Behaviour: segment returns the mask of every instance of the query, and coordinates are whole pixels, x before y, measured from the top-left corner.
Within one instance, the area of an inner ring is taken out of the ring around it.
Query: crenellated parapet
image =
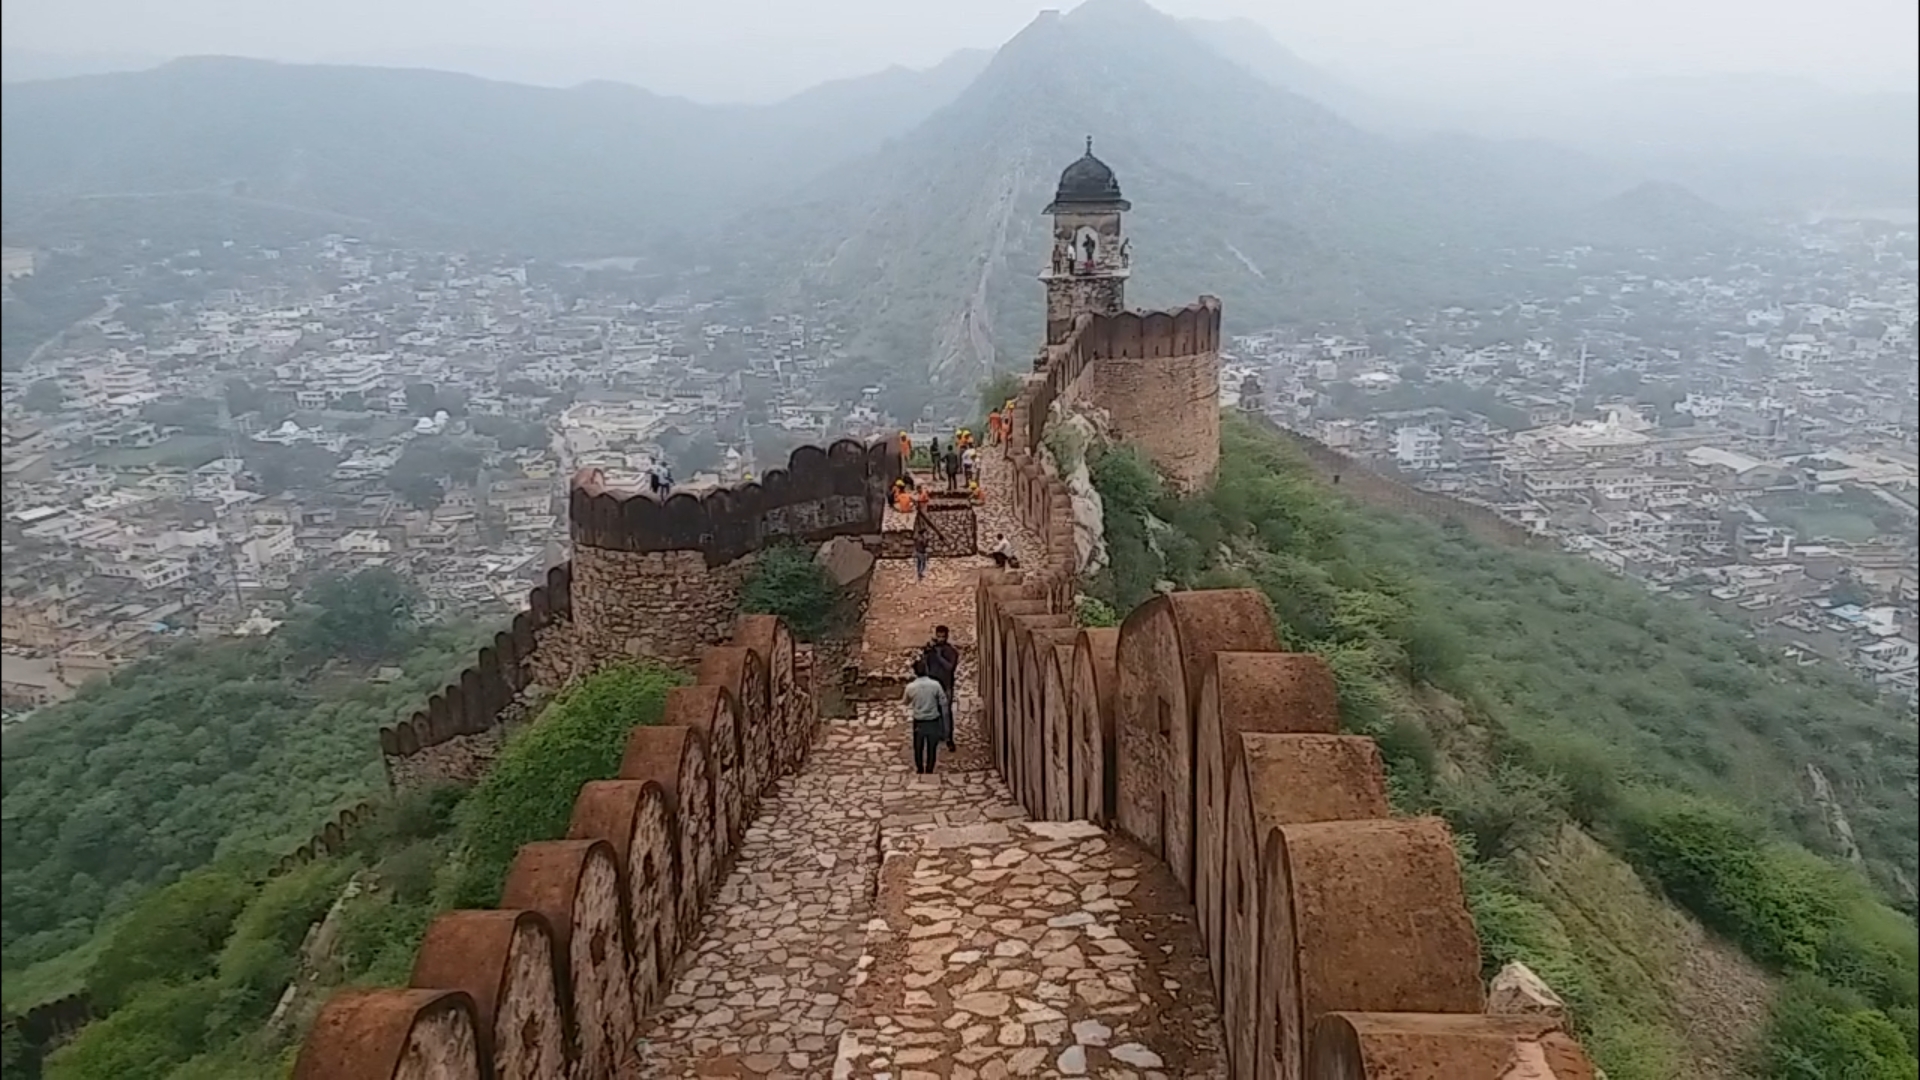
[[[292,1075],[298,1080],[395,1080],[402,1077],[506,1080],[627,1075],[641,1017],[662,999],[681,951],[695,939],[703,912],[765,789],[804,760],[816,720],[807,662],[784,624],[769,615],[739,619],[729,643],[703,651],[695,684],[670,691],[662,723],[633,729],[616,778],[588,783],[578,792],[567,836],[524,846],[512,862],[498,909],[445,912],[426,930],[406,988],[340,991],[324,1005],[303,1045]]]
[[[1370,738],[1341,734],[1337,687],[1322,658],[1283,650],[1267,598],[1256,590],[1175,592],[1141,604],[1116,630],[1074,627],[1073,515],[1065,486],[1037,456],[1051,405],[1105,362],[1100,350],[1077,339],[1053,353],[1017,398],[1009,450],[1013,511],[1043,547],[1020,571],[986,571],[976,591],[976,654],[989,743],[1006,785],[1036,820],[1094,820],[1163,860],[1194,902],[1228,1039],[1231,1077],[1267,1080],[1514,1080],[1590,1080],[1594,1070],[1577,1043],[1553,1021],[1486,1015],[1479,946],[1449,829],[1439,818],[1393,816],[1380,752]],[[1217,341],[1217,306],[1205,301],[1187,313],[1185,343]],[[1134,345],[1133,330],[1103,326],[1086,338],[1119,352],[1173,348]],[[1112,318],[1082,317],[1082,335]],[[1179,312],[1157,324],[1180,324]]]
[[[700,552],[709,568],[726,564],[779,542],[819,542],[836,536],[878,534],[892,483],[901,473],[902,463],[895,441],[841,439],[824,448],[809,445],[793,450],[786,468],[770,470],[756,481],[698,492],[680,492],[661,499],[647,492],[612,490],[598,470],[586,470],[574,478],[570,495],[570,535],[577,551],[583,548],[629,553]]]
[[[483,774],[504,736],[506,726],[524,713],[524,693],[537,684],[556,689],[573,673],[572,623],[573,568],[570,562],[550,569],[543,584],[529,591],[528,606],[476,656],[475,661],[407,718],[379,730],[379,745],[390,786],[403,789],[427,782],[473,782]]]
[[[1555,1023],[1485,1015],[1480,950],[1449,829],[1439,818],[1393,816],[1379,750],[1369,738],[1341,734],[1335,680],[1320,657],[1282,651],[1266,597],[1256,590],[1178,592],[1154,598],[1132,612],[1119,629],[1077,629],[1053,598],[1063,591],[1044,569],[1036,573],[988,572],[978,592],[978,660],[990,744],[1007,786],[1036,820],[1092,819],[1162,859],[1193,901],[1222,1011],[1234,1077],[1439,1077],[1489,1080],[1516,1075],[1586,1080],[1591,1068],[1576,1044]],[[1508,1073],[1509,1064],[1543,1056],[1552,1071]]]

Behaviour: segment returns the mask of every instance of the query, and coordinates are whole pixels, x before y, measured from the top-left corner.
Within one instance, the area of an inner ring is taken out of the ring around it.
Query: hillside
[[[1091,589],[1122,612],[1168,579],[1181,588],[1258,587],[1273,601],[1287,647],[1325,655],[1338,678],[1344,724],[1380,741],[1397,810],[1443,814],[1459,835],[1474,915],[1488,966],[1523,959],[1568,998],[1588,1049],[1615,1080],[1762,1077],[1772,1080],[1912,1076],[1917,965],[1911,889],[1920,825],[1912,784],[1918,750],[1910,716],[1844,676],[1796,668],[1759,650],[1742,630],[1682,601],[1655,597],[1572,556],[1502,548],[1403,514],[1376,512],[1342,497],[1272,430],[1237,418],[1225,425],[1218,482],[1203,498],[1164,498],[1144,461],[1126,449],[1088,452],[1112,562]],[[1865,875],[1847,865],[1805,781],[1809,767],[1829,776],[1863,850]]]
[[[413,709],[471,657],[481,634],[468,625],[421,629],[383,624],[376,601],[390,588],[377,573],[320,593],[329,599],[304,611],[271,639],[187,644],[88,684],[74,700],[47,708],[4,734],[4,945],[6,1005],[21,1009],[73,990],[74,972],[53,958],[83,943],[161,884],[215,860],[271,861],[302,843],[337,810],[372,794],[383,782],[373,740],[378,727]],[[369,680],[373,668],[399,667],[395,678]]]
[[[208,192],[356,219],[373,228],[428,241],[568,254],[625,254],[659,238],[720,220],[744,203],[779,197],[796,181],[868,152],[912,127],[959,92],[981,67],[983,55],[966,51],[925,72],[902,69],[831,83],[770,106],[707,106],[606,82],[553,90],[430,71],[305,65],[210,57],[177,60],[151,70],[10,85],[0,110],[8,225],[17,228],[24,208],[86,197]]]
[[[1640,248],[1666,248],[1687,251],[1732,251],[1754,240],[1758,231],[1746,221],[1677,184],[1648,181],[1598,203],[1581,215],[1580,224],[1583,234],[1618,246]]]
[[[898,357],[934,350],[936,375],[967,386],[992,367],[1022,364],[1038,327],[1040,294],[1031,277],[1043,263],[1044,208],[1060,171],[1090,134],[1135,207],[1129,219],[1136,256],[1128,300],[1144,307],[1188,302],[1196,290],[1218,294],[1240,326],[1259,326],[1284,317],[1343,318],[1357,310],[1471,297],[1494,280],[1495,250],[1553,241],[1571,208],[1611,192],[1583,180],[1584,173],[1550,164],[1551,185],[1514,163],[1530,151],[1460,139],[1399,143],[1361,131],[1325,108],[1228,63],[1177,21],[1136,0],[1094,0],[1064,16],[1045,14],[1007,44],[960,98],[875,155],[835,170],[795,194],[798,205],[751,214],[737,238],[740,258],[776,284],[804,264],[803,294],[840,303],[870,334],[860,351],[876,363],[860,376],[883,382]]]

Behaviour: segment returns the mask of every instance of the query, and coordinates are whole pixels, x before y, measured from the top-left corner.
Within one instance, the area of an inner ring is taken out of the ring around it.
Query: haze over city
[[[9,50],[126,60],[221,53],[293,61],[431,67],[556,86],[604,78],[705,101],[768,101],[825,81],[898,65],[929,66],[958,48],[995,48],[1046,7],[1072,7],[1025,0],[972,0],[950,3],[849,0],[799,4],[778,0],[723,0],[704,4],[618,3],[607,0],[439,0],[245,3],[238,0],[9,0],[3,31]],[[1913,90],[1916,67],[1916,5],[1902,0],[1838,0],[1817,4],[1785,0],[1625,0],[1604,4],[1540,4],[1524,0],[1358,0],[1340,4],[1251,0],[1172,0],[1163,7],[1174,16],[1253,20],[1305,59],[1374,89],[1460,95],[1605,78],[1761,73],[1807,78],[1850,91]]]

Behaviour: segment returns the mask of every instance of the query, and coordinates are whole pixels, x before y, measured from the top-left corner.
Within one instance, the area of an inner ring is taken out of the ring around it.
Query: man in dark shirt
[[[921,660],[929,676],[939,682],[946,694],[947,710],[945,721],[945,741],[949,752],[957,750],[954,730],[953,707],[956,680],[960,657],[958,649],[950,640],[949,626],[940,625],[935,628],[933,638],[923,649]]]
[[[961,471],[961,456],[957,449],[950,446],[941,459],[941,468],[947,479],[947,490],[950,492],[958,490]]]

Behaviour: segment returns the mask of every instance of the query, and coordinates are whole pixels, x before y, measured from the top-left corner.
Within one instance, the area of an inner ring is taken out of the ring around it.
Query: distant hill
[[[1727,250],[1754,239],[1757,231],[1744,219],[1712,203],[1680,185],[1651,180],[1598,203],[1581,216],[1579,226],[1582,234],[1617,246],[1690,250]]]
[[[873,381],[902,381],[897,357],[933,354],[935,374],[964,386],[994,365],[1022,364],[1038,333],[1040,290],[1033,278],[1044,260],[1045,222],[1040,214],[1060,173],[1089,134],[1135,207],[1128,220],[1136,253],[1129,299],[1142,305],[1182,304],[1204,290],[1222,296],[1232,319],[1246,327],[1292,317],[1343,318],[1361,309],[1484,296],[1504,248],[1558,240],[1576,209],[1616,191],[1601,169],[1564,168],[1567,155],[1458,137],[1399,142],[1364,132],[1317,103],[1274,86],[1221,57],[1180,23],[1137,0],[1092,0],[1066,15],[1045,14],[1008,43],[958,99],[878,154],[836,169],[796,194],[797,205],[750,216],[740,259],[763,255],[770,282],[803,267],[804,291],[846,303],[868,335],[856,351],[873,358]]]
[[[114,54],[79,54],[57,53],[26,49],[7,48],[0,51],[0,82],[10,83],[149,69],[166,62],[164,57]]]
[[[554,90],[419,70],[295,65],[208,56],[174,61],[153,70],[11,85],[0,104],[4,184],[11,229],[21,208],[57,198],[218,193],[352,218],[386,230],[425,239],[572,254],[623,254],[670,234],[709,226],[757,199],[778,198],[802,179],[881,146],[957,95],[985,62],[984,54],[964,52],[925,72],[897,69],[825,85],[771,106],[706,106],[610,82]]]
[[[1844,92],[1801,78],[1762,74],[1715,74],[1593,82],[1576,79],[1525,85],[1437,86],[1415,98],[1406,88],[1385,92],[1321,70],[1290,51],[1257,23],[1242,19],[1216,21],[1193,19],[1183,25],[1220,55],[1273,85],[1306,96],[1363,128],[1395,136],[1454,131],[1494,140],[1544,140],[1603,159],[1623,178],[1634,174],[1684,185],[1725,206],[1772,213],[1813,211],[1832,205],[1913,206],[1920,173],[1920,94]]]

